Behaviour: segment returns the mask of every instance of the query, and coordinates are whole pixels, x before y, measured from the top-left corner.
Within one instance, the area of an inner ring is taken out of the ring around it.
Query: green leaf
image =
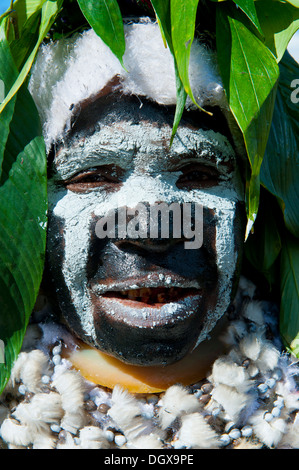
[[[206,112],[207,114],[211,114],[210,112],[206,111],[199,106],[194,97],[189,80],[189,66],[191,47],[194,39],[196,15],[198,3],[198,0],[193,0],[186,2],[182,2],[179,0],[171,0],[170,4],[171,6],[171,36],[173,48],[173,54],[176,62],[177,72],[184,87],[185,91],[189,96],[195,105],[202,111]]]
[[[0,105],[0,114],[11,99],[17,92],[24,82],[30,70],[34,60],[39,47],[54,21],[60,9],[63,0],[47,0],[44,4],[42,8],[41,22],[39,31],[39,35],[38,40],[34,48],[30,54],[17,78],[3,102]]]
[[[278,62],[280,61],[287,47],[290,40],[299,27],[299,9],[290,4],[279,2],[271,2],[270,6],[268,0],[261,0],[256,3],[256,8],[265,39],[265,44],[275,56]]]
[[[189,80],[189,64],[191,48],[194,38],[196,13],[199,0],[190,0],[187,2],[182,2],[179,0],[171,0],[171,34],[174,54],[177,64],[178,72],[185,89],[185,90],[195,104],[197,104],[192,92]]]
[[[13,4],[13,9],[16,13],[17,20],[18,24],[18,28],[21,33],[21,31],[24,25],[29,19],[29,18],[37,12],[40,11],[43,5],[46,1],[47,0],[15,0]]]
[[[12,10],[9,9],[0,16],[0,23],[1,23],[3,19],[10,15]]]
[[[125,42],[123,22],[119,6],[116,0],[78,0],[78,3],[83,14],[96,33],[105,43],[111,50],[119,60],[123,66],[123,55],[125,51]]]
[[[171,21],[170,4],[170,0],[151,0],[151,2],[158,20],[164,36],[167,42],[169,48],[173,55],[173,48],[171,30]]]
[[[10,46],[14,61],[18,69],[21,69],[24,64],[25,63],[38,40],[39,30],[40,16],[40,12],[38,11],[28,18],[28,19],[23,26],[18,39],[15,39],[10,42]]]
[[[171,138],[170,142],[170,146],[172,145],[173,139],[175,135],[180,121],[184,110],[187,96],[187,94],[185,90],[181,80],[178,73],[176,62],[175,63],[176,82],[177,98],[176,110],[175,112],[174,121],[173,125]]]
[[[246,25],[242,13],[224,5],[223,8],[217,10],[216,37],[218,61],[222,78],[230,108],[242,132],[251,168],[251,176],[247,178],[246,191],[246,206],[248,221],[246,239],[258,212],[260,182],[258,177],[269,133],[275,99],[277,82],[279,74],[279,70],[275,59],[271,53]]]
[[[286,2],[291,4],[296,7],[299,8],[299,0],[286,0]]]
[[[186,86],[186,80],[189,84],[188,72],[188,68],[191,44],[188,45],[188,52],[185,46],[183,46],[184,51],[182,52],[187,54],[185,58],[179,54],[180,66],[175,52],[174,47],[180,48],[179,42],[182,40],[183,31],[178,27],[176,15],[180,13],[176,8],[185,8],[184,5],[178,4],[177,0],[152,0],[152,4],[160,27],[163,40],[166,40],[168,46],[173,56],[176,81],[176,87],[177,101],[170,145],[171,146],[184,110],[187,96]],[[189,23],[192,38],[194,37],[195,19],[194,17],[194,22]],[[183,76],[185,76],[185,84],[180,73],[179,66],[183,71]],[[187,67],[187,72],[184,68],[184,59],[185,61],[185,67]],[[184,30],[186,35],[187,26]],[[193,95],[191,90],[191,95],[194,101]],[[172,24],[172,19],[175,23],[175,25]]]
[[[217,21],[218,19],[217,32],[217,51],[219,64],[230,106],[242,131],[247,131],[250,126],[253,119],[258,116],[262,107],[269,96],[277,81],[279,74],[279,69],[273,56],[257,37],[244,25],[239,15],[234,16],[224,15],[218,9]]]
[[[10,89],[14,82],[15,76],[16,78],[15,65],[11,60],[11,56],[9,48],[6,43],[6,39],[4,29],[0,27],[0,44],[4,44],[0,49],[0,63],[5,64],[5,66],[0,69],[1,79],[3,81],[5,89]],[[0,176],[1,176],[4,153],[7,140],[9,133],[9,128],[12,117],[14,112],[15,100],[11,100],[8,107],[6,107],[1,116],[2,120],[2,124],[0,127]]]
[[[236,5],[244,12],[256,28],[260,33],[262,35],[263,35],[263,31],[260,24],[257,14],[254,2],[254,0],[233,0]]]
[[[245,253],[247,258],[254,267],[265,276],[270,284],[273,282],[271,269],[276,260],[277,260],[281,250],[281,239],[278,220],[279,220],[279,207],[274,197],[267,192],[265,190],[262,195],[258,215],[254,225],[254,233],[250,234],[246,243],[245,244]]]
[[[163,40],[166,40],[168,46],[173,56],[176,81],[176,89],[177,101],[170,143],[170,147],[171,146],[184,110],[187,96],[184,86],[180,76],[176,59],[174,53],[172,37],[171,18],[171,14],[170,10],[171,6],[170,0],[152,0],[152,4],[158,21],[159,23]]]
[[[289,234],[286,234],[283,245],[281,256],[281,297],[280,320],[280,331],[284,342],[295,355],[299,358],[299,240]]]
[[[13,6],[13,12],[17,25],[17,29],[18,33],[17,37],[13,37],[9,43],[13,57],[18,69],[20,69],[28,58],[38,40],[40,19],[41,10],[46,0],[15,0]]]
[[[298,184],[299,178],[299,109],[298,105],[299,99],[296,99],[295,91],[292,87],[292,82],[299,77],[299,65],[287,52],[280,63],[280,77],[272,124],[266,149],[264,160],[261,167],[261,182],[267,189],[279,199],[284,215],[285,222],[287,227],[295,236],[299,237],[299,188]],[[299,89],[299,80],[296,88]]]
[[[5,363],[0,365],[0,394],[3,389],[10,375],[11,368],[19,353],[28,321],[34,305],[40,284],[43,272],[46,237],[47,188],[46,183],[46,155],[44,141],[41,135],[41,128],[38,114],[33,101],[24,84],[0,115],[0,138],[2,154],[2,162],[0,182],[0,303],[0,339],[5,343]],[[0,31],[0,59],[5,58],[6,67],[0,68],[0,78],[9,87],[14,83],[18,74],[5,37],[3,27]],[[13,116],[11,108],[14,104],[14,111]]]
[[[277,82],[276,82],[265,101],[263,103],[257,116],[253,117],[251,122],[246,130],[242,130],[244,136],[245,144],[251,165],[251,174],[246,183],[245,200],[248,217],[248,220],[245,239],[247,238],[257,215],[259,206],[260,184],[260,171],[264,155],[270,129],[275,101],[277,86]]]

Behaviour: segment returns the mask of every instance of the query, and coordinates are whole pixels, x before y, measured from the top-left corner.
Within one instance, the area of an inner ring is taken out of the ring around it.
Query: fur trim
[[[70,126],[72,110],[78,103],[96,94],[117,75],[121,80],[121,89],[124,94],[143,96],[165,105],[171,105],[176,103],[176,91],[173,59],[169,49],[165,48],[158,24],[144,18],[140,23],[124,24],[126,43],[126,49],[123,60],[126,70],[120,65],[118,60],[98,36],[91,29],[69,39],[64,39],[41,46],[32,73],[29,88],[37,106],[43,124],[45,141],[48,149],[54,141],[61,139]],[[215,53],[195,40],[192,45],[190,59],[190,82],[195,99],[200,106],[211,105],[227,106],[221,80],[218,72]],[[185,107],[192,107],[192,102],[188,99]]]
[[[279,347],[280,342],[275,324],[275,308],[271,308],[268,302],[256,301],[253,286],[242,277],[235,303],[236,310],[224,338],[229,351],[213,363],[209,377],[199,383],[186,388],[178,384],[168,388],[164,393],[146,396],[132,395],[117,385],[112,392],[84,380],[80,374],[71,369],[71,364],[63,358],[56,366],[54,359],[61,349],[57,344],[57,337],[71,348],[70,333],[58,324],[54,327],[52,323],[42,325],[43,336],[39,344],[40,349],[48,351],[47,360],[48,375],[37,380],[37,374],[23,375],[24,365],[39,355],[34,342],[32,351],[22,352],[15,364],[12,375],[13,379],[0,398],[2,402],[0,436],[9,448],[77,448],[145,449],[174,448],[208,448],[227,447],[235,449],[248,448],[299,448],[298,418],[299,414],[298,362]],[[20,393],[22,377],[26,379],[25,395]],[[33,381],[36,392],[27,392],[31,388],[28,377]],[[253,297],[248,301],[249,290]]]

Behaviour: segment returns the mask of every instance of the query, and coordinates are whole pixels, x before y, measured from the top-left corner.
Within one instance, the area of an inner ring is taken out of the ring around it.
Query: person
[[[171,54],[163,45],[158,25],[147,19],[125,24],[127,48],[123,68],[93,31],[42,46],[33,71],[29,87],[41,117],[48,154],[49,174],[49,217],[47,255],[47,268],[59,310],[68,328],[64,330],[57,319],[43,319],[38,324],[43,336],[35,338],[35,322],[31,323],[3,399],[12,416],[6,416],[1,425],[0,435],[9,448],[123,448],[127,449],[236,448],[298,448],[298,366],[281,350],[273,306],[259,299],[254,284],[240,276],[245,227],[244,180],[245,150],[228,109],[214,53],[202,42],[195,41],[191,54],[190,73],[192,88],[198,104],[211,114],[201,111],[189,101],[171,146],[172,126],[176,100],[175,79]],[[99,361],[95,375],[86,377],[83,367],[74,367],[74,361],[61,357],[64,345],[78,351],[77,336],[94,351],[103,351],[109,359]],[[185,383],[173,371],[197,367],[205,362],[208,366],[196,380]],[[153,370],[151,380],[139,380],[137,390],[132,386],[138,368],[139,379],[144,371]],[[111,387],[108,379],[117,358],[122,365]],[[227,349],[220,352],[214,338],[220,335]],[[214,351],[213,360],[209,357],[205,343]],[[104,384],[98,381],[99,373],[106,379]],[[193,351],[200,352],[190,361]],[[160,211],[160,217],[150,217]]]
[[[49,156],[49,201],[48,262],[60,309],[71,330],[85,342],[130,364],[147,365],[166,365],[179,360],[205,340],[217,322],[227,310],[235,292],[244,238],[243,182],[240,167],[244,164],[245,156],[233,128],[219,74],[214,52],[198,41],[194,43],[191,55],[191,81],[199,104],[210,110],[210,114],[198,110],[189,101],[171,147],[170,143],[176,99],[175,79],[171,53],[164,47],[158,24],[146,19],[125,24],[127,49],[124,58],[125,70],[92,29],[70,40],[62,40],[43,47],[37,59],[30,83],[30,89],[42,117]],[[195,249],[186,246],[184,233],[155,238],[133,231],[133,236],[99,238],[95,233],[100,219],[121,207],[129,209],[140,224],[146,223],[149,207],[138,215],[138,205],[154,206],[162,202],[169,206],[174,203],[181,209],[192,203],[202,207],[202,247]]]

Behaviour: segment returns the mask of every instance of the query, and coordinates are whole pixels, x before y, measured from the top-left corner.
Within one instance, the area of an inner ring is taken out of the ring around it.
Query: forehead
[[[170,144],[175,108],[171,107],[161,106],[135,96],[120,96],[116,94],[111,94],[86,104],[75,110],[71,129],[63,143],[58,148],[54,161],[56,170],[62,176],[77,169],[78,165],[82,168],[95,165],[113,163],[128,167],[134,162],[153,166],[158,165],[178,165],[183,158],[202,160],[202,162],[231,166],[235,157],[227,124],[223,115],[218,108],[213,109],[212,117],[206,113],[197,111],[185,112],[182,118],[171,147]]]

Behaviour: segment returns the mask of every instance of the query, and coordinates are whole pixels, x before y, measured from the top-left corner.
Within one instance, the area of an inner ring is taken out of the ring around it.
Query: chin
[[[136,300],[129,299],[123,294],[117,295],[111,292],[109,296],[93,296],[93,317],[96,339],[93,345],[102,351],[129,364],[144,366],[168,365],[177,362],[193,350],[201,333],[209,307],[207,297],[202,290],[177,288],[171,287],[171,301],[167,296],[167,291],[164,295],[164,302],[154,302],[148,303],[150,299]],[[149,294],[149,290],[142,289],[144,294]],[[161,301],[160,290],[155,289],[159,296]],[[210,300],[215,296],[211,295]]]

